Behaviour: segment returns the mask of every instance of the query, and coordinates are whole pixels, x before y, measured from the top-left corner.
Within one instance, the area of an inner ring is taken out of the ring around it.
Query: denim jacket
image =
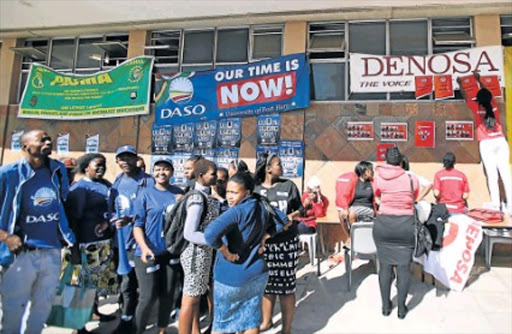
[[[0,228],[10,234],[14,233],[16,223],[20,213],[21,201],[22,196],[21,191],[23,184],[33,177],[35,173],[33,169],[25,158],[13,163],[0,167]],[[69,188],[67,172],[63,163],[49,158],[49,167],[52,178],[52,182],[58,195],[58,199],[60,203],[60,215],[59,230],[63,238],[70,247],[75,243],[75,237],[69,227],[62,202],[67,196]],[[0,242],[0,265],[5,267],[13,263],[14,257],[4,242]]]

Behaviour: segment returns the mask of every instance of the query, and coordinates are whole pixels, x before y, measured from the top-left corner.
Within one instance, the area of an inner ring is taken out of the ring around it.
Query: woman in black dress
[[[283,322],[282,333],[287,334],[291,333],[291,325],[293,318],[295,305],[296,275],[296,269],[298,262],[298,232],[296,218],[303,214],[304,209],[301,200],[300,192],[295,184],[291,180],[282,179],[283,171],[280,158],[275,154],[263,154],[257,162],[255,174],[256,183],[255,192],[267,198],[271,205],[285,213],[291,222],[284,231],[267,240],[264,253],[264,257],[269,268],[269,279],[263,301],[263,319],[260,329],[265,330],[272,326],[272,315],[277,296],[279,296]]]

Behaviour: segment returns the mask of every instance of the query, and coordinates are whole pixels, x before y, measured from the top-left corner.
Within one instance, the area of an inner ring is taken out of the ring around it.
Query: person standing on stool
[[[390,297],[391,286],[393,279],[393,267],[396,267],[397,273],[398,303],[398,318],[403,319],[407,313],[406,301],[410,280],[409,265],[412,259],[415,243],[415,223],[413,206],[419,192],[419,184],[416,176],[407,174],[400,166],[403,157],[397,147],[390,147],[386,152],[386,163],[376,167],[376,175],[374,183],[375,196],[380,198],[380,204],[374,224],[373,235],[377,249],[377,256],[380,266],[378,274],[382,303],[382,315],[387,316],[391,313],[392,305]]]

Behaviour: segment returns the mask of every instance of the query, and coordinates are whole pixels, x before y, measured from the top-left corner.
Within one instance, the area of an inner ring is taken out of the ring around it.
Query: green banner
[[[151,78],[153,62],[153,57],[140,56],[126,61],[113,69],[86,75],[66,74],[60,73],[40,64],[33,64],[30,72],[20,105],[18,117],[23,118],[52,119],[63,119],[72,120],[128,116],[149,113]]]

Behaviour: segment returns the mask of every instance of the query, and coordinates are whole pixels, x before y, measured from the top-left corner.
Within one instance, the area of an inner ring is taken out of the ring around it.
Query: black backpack
[[[187,193],[174,205],[170,211],[165,213],[164,222],[164,233],[166,248],[171,255],[179,256],[185,249],[189,243],[184,237],[184,227],[187,214],[187,201],[190,196],[199,194],[202,198],[203,204],[203,209],[201,217],[201,221],[203,221],[207,212],[207,199],[205,195],[199,191],[193,190]]]

